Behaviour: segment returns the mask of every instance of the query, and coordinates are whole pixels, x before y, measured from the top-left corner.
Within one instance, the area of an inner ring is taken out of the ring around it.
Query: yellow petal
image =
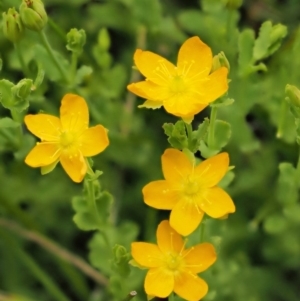
[[[138,106],[138,108],[143,108],[158,109],[163,105],[163,102],[159,101],[146,100],[143,104]]]
[[[206,77],[210,72],[212,65],[212,53],[210,48],[197,37],[190,38],[184,42],[179,51],[177,65],[179,74],[184,74],[186,78],[192,78],[193,80],[198,76],[202,77]]]
[[[153,295],[162,298],[164,298],[170,295],[170,294],[173,290],[174,286],[174,276],[164,268],[153,268],[148,271],[148,272],[145,279],[145,285],[144,283],[146,293],[149,295]]]
[[[193,232],[198,226],[203,218],[204,212],[195,206],[194,202],[183,200],[178,202],[171,212],[170,219],[170,223],[171,227],[175,229],[178,233],[184,236],[187,236]]]
[[[219,154],[214,156],[202,162],[195,168],[195,173],[194,171],[196,181],[202,186],[205,187],[212,187],[218,184],[220,180],[224,177],[228,169],[229,165],[229,158],[228,153],[221,153]]]
[[[140,265],[144,267],[150,268],[157,267],[161,266],[163,263],[162,261],[163,255],[157,245],[149,243],[139,242],[133,242],[131,245],[131,252],[132,256],[136,262]]]
[[[167,253],[171,252],[178,253],[182,250],[184,243],[184,242],[181,236],[172,228],[171,227],[168,220],[163,220],[159,225],[157,229],[157,243],[159,248],[162,252]]]
[[[203,201],[198,204],[203,211],[210,216],[214,218],[218,218],[222,217],[227,214],[235,212],[235,206],[230,196],[222,189],[218,187],[212,187],[214,188],[209,188],[203,195]]]
[[[204,103],[210,103],[214,101],[221,96],[227,92],[228,88],[228,81],[227,79],[228,69],[224,67],[221,67],[207,77],[209,80],[204,82],[197,87],[197,88],[202,95],[199,99],[199,102]]]
[[[185,94],[176,94],[171,97],[170,97],[163,102],[165,108],[167,112],[173,115],[180,117],[186,117],[188,118],[197,114],[201,111],[206,107],[207,107],[208,103],[200,103],[199,100],[199,96],[193,94],[187,93]]]
[[[155,83],[159,85],[168,85],[170,78],[176,74],[176,67],[166,59],[152,52],[148,51],[144,51],[137,49],[134,55],[135,64],[139,70],[146,78]]]
[[[166,180],[173,184],[174,183],[182,182],[187,176],[191,174],[193,170],[193,166],[191,162],[186,155],[182,152],[176,149],[172,149],[170,148],[166,150],[162,156],[162,167],[164,176]],[[180,187],[177,188],[180,189]]]
[[[101,152],[109,145],[109,142],[107,133],[107,129],[105,128],[101,125],[97,125],[97,126],[89,128],[84,131],[80,137],[80,150],[84,157],[88,157],[93,156],[100,153]]]
[[[215,262],[217,257],[216,254],[215,250],[212,244],[208,243],[202,243],[188,249],[184,251],[183,255],[185,263],[185,267],[189,270],[194,274],[197,274],[201,272],[206,270],[209,267]]]
[[[87,105],[85,100],[81,97],[77,95],[73,94],[66,94],[63,98],[61,102],[60,113],[60,118],[63,129],[68,130],[75,132],[81,132],[88,128],[89,120],[89,114]]]
[[[154,101],[156,101],[160,102],[165,99],[170,97],[172,95],[169,90],[166,86],[161,86],[154,83],[149,80],[145,81],[143,81],[135,83],[133,83],[127,86],[128,90],[140,97]]]
[[[158,180],[160,181],[155,181],[151,182],[144,187],[142,191],[145,203],[150,206],[157,209],[164,209],[169,210],[173,208],[177,202],[178,198],[178,194],[168,182],[164,180]]]
[[[29,131],[42,140],[47,141],[57,141],[60,134],[61,124],[59,118],[51,115],[45,114],[37,114],[35,115],[26,115],[24,119],[24,121]]]
[[[87,166],[84,158],[79,152],[77,153],[72,154],[72,156],[66,153],[62,153],[60,159],[61,164],[64,169],[69,176],[74,182],[79,183],[82,181],[87,171]]]
[[[195,275],[191,274],[187,272],[182,272],[175,278],[174,291],[175,293],[184,299],[190,301],[198,301],[204,297],[207,294],[208,290],[208,286],[206,282],[202,279]]]
[[[33,167],[40,167],[49,165],[55,162],[59,157],[60,156],[59,145],[55,143],[46,143],[41,142],[36,145],[30,152],[25,159],[25,163],[30,166]]]

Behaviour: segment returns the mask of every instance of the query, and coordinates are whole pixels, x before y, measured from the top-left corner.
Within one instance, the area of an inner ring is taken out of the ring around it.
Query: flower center
[[[188,178],[185,184],[184,189],[185,194],[190,195],[194,195],[198,193],[199,189],[199,184],[197,182],[193,181],[193,179]]]
[[[166,261],[166,264],[169,270],[174,271],[178,270],[181,265],[182,261],[181,255],[180,257],[178,254],[174,255],[175,254],[169,254],[169,255]]]
[[[75,138],[76,138],[74,134],[68,131],[64,131],[66,132],[62,132],[60,136],[60,144],[63,148],[67,148],[73,145],[71,144],[74,144]]]
[[[175,76],[171,82],[170,86],[170,90],[172,93],[181,94],[185,92],[187,88],[185,82],[181,76],[177,75],[178,76]]]

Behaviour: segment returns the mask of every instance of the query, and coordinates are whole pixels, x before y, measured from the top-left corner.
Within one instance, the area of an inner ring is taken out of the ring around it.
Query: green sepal
[[[122,277],[126,277],[128,276],[130,272],[129,261],[131,257],[130,253],[128,252],[124,246],[116,244],[113,248],[113,258],[111,261],[111,266],[112,270],[116,272]]]
[[[298,190],[299,184],[297,180],[297,172],[295,168],[294,168],[292,164],[283,162],[285,163],[279,163],[279,172],[280,172],[275,196],[276,195],[278,202],[284,205],[289,204],[293,204],[297,202],[298,198]]]
[[[75,79],[75,83],[78,85],[82,84],[84,81],[88,79],[93,72],[93,69],[89,66],[83,65],[77,70]]]
[[[228,187],[234,179],[235,178],[235,174],[232,170],[228,170],[228,171],[222,179],[218,184],[219,187],[224,188]],[[233,166],[231,169],[234,168]]]
[[[234,99],[230,98],[224,98],[222,97],[218,99],[214,102],[209,105],[212,107],[222,107],[232,105],[234,103]]]
[[[148,269],[148,268],[143,266],[139,264],[133,259],[132,259],[127,263],[134,267],[136,267],[143,270]]]
[[[58,163],[60,161],[59,160],[55,161],[55,162],[51,164],[46,166],[42,166],[41,169],[41,174],[44,175],[45,175],[53,171]]]
[[[171,146],[177,149],[181,150],[185,148],[188,148],[188,140],[186,132],[186,129],[184,121],[180,120],[175,123],[176,124],[168,123],[163,124],[163,128],[165,133],[168,137],[168,139],[167,139]]]

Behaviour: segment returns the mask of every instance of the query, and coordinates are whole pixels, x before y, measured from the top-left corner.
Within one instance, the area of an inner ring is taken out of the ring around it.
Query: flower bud
[[[41,31],[44,27],[46,24],[48,19],[47,14],[44,8],[44,5],[41,0],[22,0],[22,4],[20,6],[20,13],[22,21],[27,28],[36,31]]]
[[[73,52],[79,54],[82,52],[83,47],[86,42],[86,34],[84,30],[82,29],[79,30],[75,28],[74,28],[70,30],[67,35],[67,43],[66,47],[68,50]]]
[[[213,61],[212,66],[211,73],[222,67],[226,67],[230,72],[230,65],[224,53],[224,52],[221,51],[221,52],[213,57]]]
[[[22,100],[27,98],[31,92],[31,89],[33,85],[33,81],[30,79],[25,78],[21,80],[11,89],[13,94],[16,99],[22,99]]]
[[[300,91],[297,87],[287,84],[285,90],[286,96],[287,96],[290,103],[296,107],[300,108]]]
[[[230,9],[237,9],[242,6],[243,2],[243,0],[227,0],[227,7]]]
[[[7,13],[3,12],[3,30],[4,34],[10,41],[14,43],[20,40],[23,35],[24,31],[23,24],[22,25],[20,14],[14,9],[16,8],[10,8]]]
[[[287,27],[279,23],[279,24],[276,25],[272,27],[272,30],[270,36],[271,45],[272,45],[279,42],[277,41],[281,41],[287,34]]]
[[[106,28],[102,28],[99,32],[98,37],[98,43],[99,49],[101,49],[103,51],[108,51],[110,47],[111,42],[110,38],[109,33]]]

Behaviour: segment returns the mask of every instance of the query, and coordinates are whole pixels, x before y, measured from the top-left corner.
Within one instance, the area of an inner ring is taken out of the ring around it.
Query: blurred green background
[[[128,249],[132,240],[154,241],[156,227],[169,213],[150,209],[143,203],[141,189],[148,182],[162,178],[160,156],[169,145],[161,125],[166,122],[177,122],[176,118],[160,110],[136,109],[141,100],[126,91],[126,85],[141,78],[138,72],[132,69],[135,48],[151,50],[175,62],[179,47],[186,38],[197,35],[212,48],[214,55],[223,50],[231,64],[229,97],[235,100],[234,105],[218,109],[218,117],[232,125],[232,136],[224,150],[229,152],[235,175],[234,179],[227,189],[235,202],[237,211],[226,220],[207,220],[205,239],[216,246],[219,260],[202,277],[208,281],[210,289],[204,300],[229,301],[300,301],[300,228],[299,177],[296,167],[299,154],[293,117],[284,101],[286,83],[300,87],[300,2],[296,0],[245,0],[239,8],[231,7],[242,1],[204,0],[200,1],[160,0],[67,0],[45,0],[44,4],[50,19],[45,30],[54,49],[66,60],[71,59],[66,47],[66,33],[72,28],[85,29],[87,41],[79,61],[79,67],[85,66],[76,92],[85,98],[89,104],[91,125],[100,123],[109,129],[110,146],[101,154],[94,158],[94,166],[105,173],[100,178],[102,188],[115,196],[110,221],[117,227],[109,234],[112,244],[123,244]],[[100,235],[79,230],[73,221],[72,197],[80,194],[83,186],[71,182],[60,166],[47,176],[41,176],[40,171],[25,165],[24,158],[35,143],[35,138],[23,127],[24,137],[21,145],[12,142],[6,134],[16,135],[14,129],[0,128],[0,300],[54,300],[38,271],[44,271],[69,300],[123,300],[116,296],[116,288],[111,287],[111,296],[104,288],[75,268],[31,240],[21,230],[35,231],[53,240],[64,248],[88,261],[108,278],[113,272],[108,262],[110,255],[105,253]],[[45,78],[41,86],[30,95],[29,113],[43,111],[57,116],[62,96],[71,89],[62,84],[52,63],[41,49],[37,34],[28,30],[19,47],[32,74],[36,74],[38,62],[45,69]],[[288,32],[279,49],[273,54],[251,63],[264,63],[268,70],[258,69],[244,74],[240,61],[242,54],[253,49],[241,44],[241,33],[248,28],[258,37],[260,25],[267,20],[286,25]],[[0,34],[0,51],[3,64],[0,76],[15,83],[24,77],[13,44]],[[138,290],[137,301],[146,300],[141,289],[145,272],[132,268],[131,276],[124,280],[129,290]],[[18,9],[20,0],[2,0],[0,4],[1,13],[14,6]],[[109,32],[110,49],[103,49],[103,43],[108,42],[99,33],[105,27]],[[193,123],[194,129],[209,113],[209,108],[197,115]],[[1,118],[9,115],[9,111],[0,107]],[[189,242],[197,242],[196,233]],[[66,61],[65,68],[70,68],[70,64]]]

